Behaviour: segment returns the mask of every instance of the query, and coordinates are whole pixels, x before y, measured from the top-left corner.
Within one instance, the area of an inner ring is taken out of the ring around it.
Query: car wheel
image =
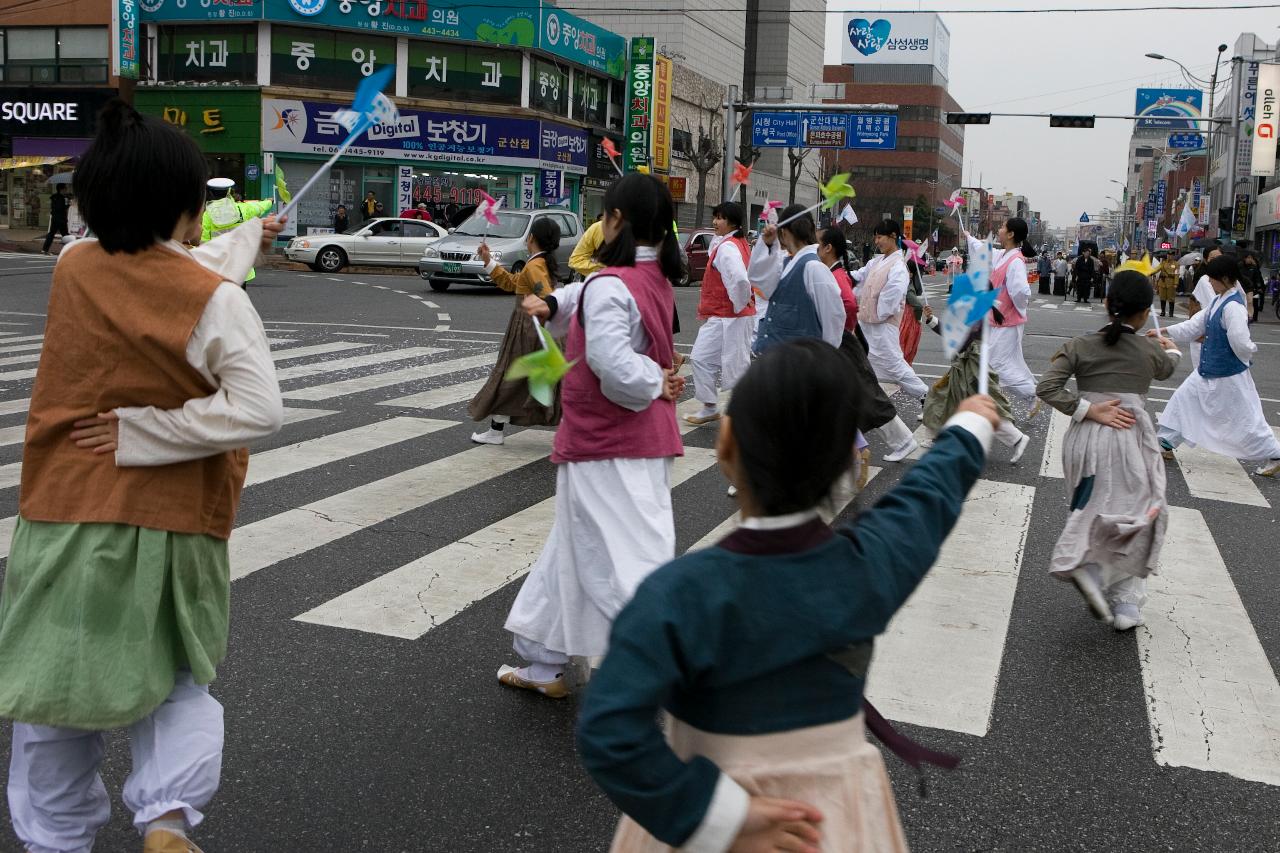
[[[691,285],[690,271],[688,265],[683,265],[680,279],[677,286],[683,287],[687,287]]]
[[[450,282],[431,279],[429,279],[429,285],[432,291],[437,292],[444,292],[448,290],[450,286]]]
[[[340,249],[336,247],[324,247],[317,255],[317,264],[321,271],[329,273],[334,273],[339,271],[347,264],[347,258],[344,252]]]

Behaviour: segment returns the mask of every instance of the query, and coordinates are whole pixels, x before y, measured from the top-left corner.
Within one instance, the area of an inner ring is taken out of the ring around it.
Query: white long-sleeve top
[[[739,251],[731,247],[729,250],[719,251],[720,247],[731,238],[731,235],[714,237],[709,248],[712,258],[712,264],[719,273],[735,313],[741,312],[746,306],[751,296],[751,285],[744,262]]]
[[[587,364],[600,380],[602,393],[615,404],[634,411],[642,411],[661,395],[665,379],[663,368],[645,354],[652,343],[642,324],[639,306],[619,276],[595,275],[586,281],[570,284],[554,291],[558,311],[547,325],[553,335],[560,336],[568,332],[571,320],[581,302],[584,314]],[[657,260],[656,249],[642,246],[637,248],[636,261]]]
[[[1249,313],[1245,305],[1225,302],[1225,297],[1231,294],[1231,290],[1223,294],[1214,296],[1206,309],[1199,312],[1188,320],[1165,328],[1163,333],[1176,342],[1183,343],[1196,340],[1205,335],[1207,320],[1215,313],[1221,313],[1221,318],[1226,331],[1229,344],[1236,357],[1245,364],[1250,364],[1258,347],[1251,339],[1248,326]]]
[[[1202,275],[1196,284],[1193,290],[1193,297],[1199,304],[1203,310],[1209,306],[1214,300],[1216,296],[1211,283],[1207,275]],[[1238,292],[1248,305],[1249,299],[1242,286],[1237,282],[1234,289]]]
[[[861,285],[871,272],[886,264],[892,264],[887,280],[879,295],[877,302],[874,323],[886,323],[902,309],[910,283],[910,271],[905,263],[895,263],[893,257],[896,252],[891,255],[879,254],[870,259],[866,265],[851,274],[858,287],[854,290],[860,306],[863,302],[864,294]]]
[[[1013,305],[1020,314],[1026,316],[1031,295],[1031,290],[1027,277],[1026,262],[1024,258],[1023,263],[1011,262],[1006,272],[1004,286]],[[1008,249],[992,248],[991,267],[994,271],[1011,252],[1022,253],[1019,247]],[[980,250],[984,242],[976,240],[972,235],[965,233],[971,258],[975,252]]]
[[[229,277],[213,292],[186,346],[186,362],[218,390],[208,396],[189,400],[179,409],[160,409],[153,406],[116,408],[120,428],[114,462],[121,467],[168,465],[205,457],[243,446],[279,431],[283,422],[283,403],[264,327],[246,292]],[[203,266],[224,275],[243,275],[256,259],[262,231],[260,220],[254,219],[192,251],[173,240],[162,244],[165,249],[192,257]]]
[[[824,341],[835,347],[840,347],[844,328],[845,312],[838,285],[831,271],[824,263],[807,263],[817,259],[817,245],[808,246],[788,257],[776,240],[771,248],[760,239],[753,249],[748,267],[748,276],[751,284],[763,293],[769,300],[783,277],[789,273],[796,263],[804,263],[803,275],[806,291],[818,314]]]

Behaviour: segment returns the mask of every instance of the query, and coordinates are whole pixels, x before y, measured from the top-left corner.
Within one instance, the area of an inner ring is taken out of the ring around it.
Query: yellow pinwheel
[[[848,181],[850,173],[841,173],[835,175],[823,185],[820,189],[824,199],[821,205],[822,210],[829,210],[833,208],[843,199],[856,197],[856,192]]]
[[[511,366],[505,375],[506,380],[526,379],[530,395],[541,405],[550,407],[553,402],[554,388],[576,363],[567,361],[550,333],[539,324],[538,329],[542,344],[542,349],[518,358]]]

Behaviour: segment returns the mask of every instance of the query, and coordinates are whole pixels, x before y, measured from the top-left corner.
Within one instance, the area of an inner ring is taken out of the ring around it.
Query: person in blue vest
[[[1159,417],[1159,441],[1167,459],[1183,442],[1234,458],[1263,461],[1254,473],[1270,477],[1280,473],[1280,442],[1266,421],[1256,387],[1248,370],[1258,346],[1250,340],[1248,308],[1238,287],[1239,265],[1236,259],[1222,253],[1207,262],[1204,273],[1215,294],[1207,307],[1186,321],[1166,328],[1163,332],[1175,342],[1190,342],[1204,336],[1198,369],[1182,382]]]
[[[238,202],[230,195],[235,182],[227,178],[212,178],[207,183],[209,200],[206,204],[202,219],[201,243],[204,243],[238,226],[249,219],[267,215],[275,203],[270,199]],[[254,279],[256,275],[254,270],[250,269],[241,288],[246,287],[248,282]]]
[[[779,218],[784,226],[766,225],[753,249],[748,268],[748,277],[752,285],[763,293],[770,306],[759,326],[753,352],[758,355],[781,343],[802,338],[820,338],[835,348],[840,346],[844,328],[845,312],[838,285],[830,269],[818,256],[816,226],[808,212],[789,222],[788,218],[805,209],[797,203],[781,211]]]

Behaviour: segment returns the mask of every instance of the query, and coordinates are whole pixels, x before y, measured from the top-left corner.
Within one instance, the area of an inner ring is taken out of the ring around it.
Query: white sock
[[[563,669],[563,664],[550,664],[534,662],[523,668],[522,676],[527,680],[537,682],[546,682],[553,681],[561,676]]]
[[[149,833],[154,830],[163,830],[186,839],[187,837],[187,828],[184,820],[180,819],[158,819],[148,823],[146,832]]]
[[[717,406],[714,404],[704,404],[698,414],[698,417],[707,417],[713,415],[717,412]]]

